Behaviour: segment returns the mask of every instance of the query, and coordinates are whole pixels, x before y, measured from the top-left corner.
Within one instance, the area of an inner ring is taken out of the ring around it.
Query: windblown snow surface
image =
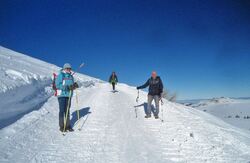
[[[71,122],[76,132],[68,133],[64,136],[59,132],[58,123],[58,103],[56,97],[49,96],[40,108],[32,111],[26,114],[14,123],[5,127],[0,130],[0,162],[22,163],[33,162],[66,162],[101,163],[161,163],[184,162],[196,163],[207,162],[215,163],[219,162],[234,163],[248,163],[250,160],[250,133],[232,126],[213,116],[204,112],[178,104],[172,103],[164,100],[164,105],[160,107],[163,112],[160,116],[164,121],[153,119],[144,119],[144,111],[146,108],[147,93],[141,91],[139,103],[135,101],[137,94],[136,88],[123,84],[118,84],[116,93],[111,92],[111,88],[109,84],[93,78],[82,75],[78,75],[78,80],[81,86],[74,95],[72,103],[71,114]],[[8,76],[8,70],[14,71],[17,76],[18,80],[10,78],[11,82],[1,81],[2,88],[1,97],[6,96],[6,101],[1,99],[1,105],[8,106],[6,102],[8,98],[15,96],[15,93],[8,95],[13,90],[17,90],[21,87],[25,87],[35,83],[30,83],[20,77],[19,73],[26,75],[32,72],[32,82],[36,81],[35,76],[40,75],[37,79],[38,83],[48,80],[50,73],[54,71],[53,67],[48,71],[48,64],[14,52],[1,47],[1,68],[4,73],[3,75]],[[10,102],[10,107],[1,108],[1,113],[9,109],[15,109],[19,102],[17,97],[15,103]],[[81,119],[77,122],[76,109],[80,110]],[[41,92],[36,90],[34,94],[34,97]],[[76,94],[80,102],[76,104]],[[38,98],[35,97],[26,101],[32,101]],[[28,86],[25,92],[29,92],[30,88]],[[20,108],[25,109],[28,104]],[[34,65],[40,64],[40,68]],[[15,68],[19,64],[20,68]],[[17,64],[19,59],[22,61]],[[25,95],[19,97],[25,98]],[[47,95],[41,94],[47,98]],[[44,87],[48,86],[47,82]],[[43,67],[47,67],[45,71]]]

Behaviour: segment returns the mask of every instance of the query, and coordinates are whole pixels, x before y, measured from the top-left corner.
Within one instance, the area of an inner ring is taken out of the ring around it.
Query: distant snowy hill
[[[228,98],[222,97],[220,98],[215,98],[207,100],[196,101],[192,103],[193,102],[189,102],[185,103],[185,105],[193,107],[197,109],[211,114],[219,118],[228,123],[240,128],[250,130],[250,102],[249,98]]]
[[[0,97],[0,119],[1,125],[5,128],[0,129],[0,162],[20,163],[35,162],[50,163],[48,162],[99,163],[178,163],[182,162],[193,163],[218,163],[222,162],[231,163],[248,163],[250,160],[250,132],[246,130],[242,130],[229,124],[214,116],[202,111],[189,107],[164,100],[164,105],[161,106],[160,119],[145,119],[144,117],[147,106],[147,92],[140,92],[139,103],[136,102],[137,90],[133,87],[119,83],[117,86],[118,91],[113,94],[109,83],[81,74],[77,74],[76,79],[79,83],[81,87],[75,93],[72,100],[71,117],[71,124],[75,131],[64,136],[59,132],[58,121],[58,102],[56,97],[51,96],[50,79],[52,72],[60,70],[60,68],[2,47],[0,47],[1,90]],[[77,110],[79,110],[81,119],[77,122]],[[228,100],[223,100],[225,105],[228,104]],[[79,103],[75,102],[78,96]],[[217,103],[217,100],[213,100],[212,103]]]
[[[204,100],[194,100],[189,102],[183,103],[187,106],[196,107],[206,106],[216,104],[223,104],[230,103],[234,102],[234,100],[230,98],[222,97],[220,98],[215,98]]]

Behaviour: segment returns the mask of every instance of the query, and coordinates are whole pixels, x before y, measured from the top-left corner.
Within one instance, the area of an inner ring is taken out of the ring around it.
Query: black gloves
[[[72,85],[67,86],[68,90],[71,90],[72,91],[80,87],[79,86],[76,82]]]
[[[69,85],[68,88],[68,90],[73,91],[71,90],[75,90],[74,89],[73,85]]]
[[[76,81],[73,85],[75,89],[78,88],[79,88],[78,82],[77,84]]]
[[[137,90],[141,89],[139,88],[141,87],[136,87]]]

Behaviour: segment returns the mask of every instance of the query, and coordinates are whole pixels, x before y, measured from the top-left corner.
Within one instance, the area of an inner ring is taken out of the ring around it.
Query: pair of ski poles
[[[71,98],[73,91],[74,90],[70,90],[69,94],[69,98],[67,104],[66,114],[64,116],[64,124],[63,133],[67,132],[66,131],[66,128],[67,122],[70,117],[69,116],[69,109],[71,104],[71,100],[72,96]],[[77,119],[78,119],[77,121],[78,123],[80,118],[79,109],[77,109]],[[78,96],[76,91],[76,98],[77,108],[80,108],[77,106],[79,106],[78,103]]]
[[[163,107],[162,108],[161,106],[162,120],[160,121],[164,122],[164,116],[163,111]],[[139,98],[139,89],[138,91],[136,101],[138,106]],[[162,96],[159,101],[161,101],[161,102],[162,107],[164,104],[164,103],[162,99]],[[135,107],[135,111],[136,117],[137,119],[137,107]]]

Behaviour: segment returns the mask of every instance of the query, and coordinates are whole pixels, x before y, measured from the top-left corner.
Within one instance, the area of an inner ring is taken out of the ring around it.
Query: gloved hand
[[[76,81],[73,85],[74,89],[79,88],[79,86],[77,82]]]
[[[74,90],[74,86],[73,85],[69,85],[68,87],[67,85],[67,90],[72,91]]]
[[[72,85],[67,86],[67,89],[72,91],[76,89],[77,88],[79,88],[79,86],[76,82]]]
[[[137,90],[141,89],[139,88],[141,87],[136,87]]]

